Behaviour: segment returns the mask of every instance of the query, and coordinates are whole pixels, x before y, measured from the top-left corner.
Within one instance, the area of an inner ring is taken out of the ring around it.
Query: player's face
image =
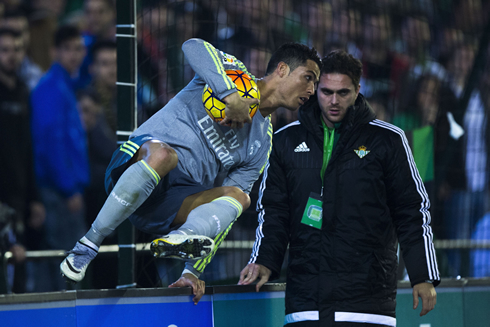
[[[285,88],[283,94],[285,101],[283,107],[290,110],[296,110],[308,100],[310,96],[314,94],[316,85],[320,74],[319,66],[313,60],[307,60],[306,65],[297,67],[296,69],[289,73],[285,82]]]
[[[344,119],[348,108],[354,104],[360,90],[360,86],[355,86],[349,76],[344,74],[332,73],[334,74],[322,74],[318,85],[317,94],[319,103],[322,113],[322,118],[328,127],[334,127],[334,124],[340,122]]]

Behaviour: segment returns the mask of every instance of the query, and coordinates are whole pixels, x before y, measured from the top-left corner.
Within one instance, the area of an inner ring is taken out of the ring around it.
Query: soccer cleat
[[[60,265],[60,270],[61,274],[67,281],[71,282],[76,283],[80,281],[84,278],[87,268],[90,262],[94,259],[98,252],[91,247],[81,242],[78,242],[72,250],[67,252],[68,255],[63,261]]]
[[[193,235],[169,234],[162,237],[151,241],[150,250],[156,258],[175,258],[183,260],[199,260],[208,256],[213,250],[215,245],[213,240],[207,236]]]

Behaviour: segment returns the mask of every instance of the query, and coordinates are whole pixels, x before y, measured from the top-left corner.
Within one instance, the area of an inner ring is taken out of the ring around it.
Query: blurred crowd
[[[490,45],[490,2],[482,0],[326,0],[322,1],[264,0],[239,1],[233,0],[146,0],[137,2],[138,123],[142,123],[171,99],[195,75],[182,55],[181,44],[190,37],[199,37],[242,60],[254,76],[263,76],[270,53],[284,42],[295,41],[314,46],[322,57],[334,49],[345,49],[363,62],[361,93],[365,95],[379,119],[392,123],[405,131],[421,176],[431,200],[432,228],[437,239],[490,239],[489,207],[490,155]],[[116,0],[0,0],[0,139],[4,140],[0,157],[0,250],[13,252],[7,274],[9,280],[6,291],[19,293],[61,290],[66,287],[59,274],[59,259],[25,261],[25,250],[68,250],[83,234],[93,221],[105,200],[104,179],[105,169],[117,144],[117,93]],[[471,276],[490,276],[488,251],[449,251],[438,251],[442,277]],[[297,119],[296,112],[279,109],[272,115],[275,130]],[[91,287],[100,288],[114,285],[116,277],[99,278],[91,281]],[[254,214],[251,208],[250,219],[241,219],[253,240]],[[93,274],[106,268],[94,263]],[[245,258],[236,264],[237,270],[246,262]],[[114,236],[105,243],[118,243]]]

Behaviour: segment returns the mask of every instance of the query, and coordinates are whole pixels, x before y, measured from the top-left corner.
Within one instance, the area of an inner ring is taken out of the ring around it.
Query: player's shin
[[[216,199],[209,203],[204,204],[196,208],[190,212],[185,223],[178,229],[158,239],[152,241],[150,249],[155,257],[168,257],[186,260],[200,260],[206,258],[216,252],[215,242],[214,238],[218,235],[226,235],[228,229],[237,218],[241,215],[243,208],[239,201],[232,197],[228,196],[224,196]]]
[[[228,196],[223,196],[212,201],[212,202],[201,205],[190,212],[185,223],[177,230],[170,233],[176,233],[188,235],[201,235],[213,238],[228,227],[232,223],[241,215],[243,208],[239,201],[232,197]]]
[[[85,236],[90,241],[99,246],[106,237],[110,234],[142,204],[150,195],[160,181],[160,177],[143,159],[130,166],[122,175],[111,192],[102,208],[92,226]]]

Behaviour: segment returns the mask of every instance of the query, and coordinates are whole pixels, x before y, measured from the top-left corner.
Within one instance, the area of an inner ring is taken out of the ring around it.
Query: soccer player
[[[166,235],[152,242],[151,249],[156,257],[177,257],[187,261],[182,277],[170,287],[192,286],[195,295],[194,302],[198,302],[204,292],[204,282],[199,280],[199,276],[214,254],[234,222],[250,204],[249,192],[262,171],[271,151],[272,129],[269,115],[279,107],[295,110],[312,96],[319,78],[321,61],[315,49],[296,43],[283,44],[271,57],[264,78],[258,79],[249,74],[243,63],[233,56],[217,50],[209,43],[199,39],[190,39],[183,44],[182,49],[189,63],[196,74],[193,80],[165,106],[137,129],[130,137],[114,154],[106,173],[106,186],[109,196],[89,231],[75,246],[61,264],[61,273],[68,279],[75,282],[82,280],[89,263],[97,255],[97,251],[104,238],[108,235],[127,218],[139,229],[147,233]],[[256,80],[261,95],[259,112],[251,120],[248,108],[260,100],[240,97],[234,84],[224,71],[231,70],[243,70]],[[202,102],[202,93],[206,83],[226,105],[226,118],[219,123],[213,121],[206,112]]]

